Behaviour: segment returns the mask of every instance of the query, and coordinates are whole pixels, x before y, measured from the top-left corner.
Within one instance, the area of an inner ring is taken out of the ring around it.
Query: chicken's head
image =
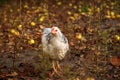
[[[58,27],[52,27],[51,32],[52,34],[56,36],[60,31]]]

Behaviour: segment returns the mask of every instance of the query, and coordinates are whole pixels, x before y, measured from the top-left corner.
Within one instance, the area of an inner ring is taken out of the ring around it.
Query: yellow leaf
[[[57,5],[61,5],[63,3],[59,1],[58,3],[57,1]]]
[[[76,19],[72,16],[71,16],[68,18],[74,21]]]
[[[99,13],[100,13],[100,9],[99,7],[95,10]]]
[[[72,14],[71,11],[68,11],[67,14],[70,15]]]
[[[13,11],[13,9],[10,9],[11,14]]]
[[[20,12],[21,10],[22,9],[18,8],[17,11]]]
[[[81,38],[82,40],[82,34],[80,33],[76,33],[76,38],[80,40]]]
[[[20,33],[14,29],[11,29],[10,32],[15,35],[18,36],[20,35]]]
[[[80,33],[76,33],[76,37],[75,35],[76,39],[83,41],[86,41],[85,37],[81,35],[83,34]]]
[[[79,7],[78,12],[81,12],[83,10],[80,8]]]
[[[77,8],[76,4],[75,6],[73,6],[74,9],[78,9]]]
[[[16,27],[20,30],[22,29],[22,25],[21,24]]]
[[[81,12],[82,15],[86,15],[86,13],[85,12]]]
[[[21,35],[20,34],[17,30],[14,34],[17,36]]]
[[[69,3],[70,8],[72,5],[72,3]]]
[[[113,12],[111,12],[111,16],[115,16],[115,13]]]
[[[107,15],[104,17],[110,19],[112,17],[109,15]]]
[[[114,38],[119,41],[120,40],[120,36],[119,35],[115,35]]]
[[[7,20],[6,16],[3,20],[4,20],[5,23]]]
[[[30,45],[35,44],[35,40],[33,39],[29,39],[28,42]]]
[[[44,16],[43,16],[39,18],[39,22],[43,22],[45,18]]]
[[[91,77],[89,77],[85,80],[95,80],[95,78]]]
[[[90,8],[87,9],[89,10],[87,11],[92,12],[92,9]]]
[[[30,24],[31,26],[35,26],[37,24],[35,22],[31,22]]]
[[[111,16],[112,19],[113,17],[113,19],[117,17],[115,16]]]
[[[120,14],[119,14],[115,16],[118,18],[120,18]]]
[[[29,8],[27,4],[26,5],[25,3],[24,8]]]
[[[11,33],[15,33],[15,29],[11,29],[10,31]]]
[[[110,16],[110,14],[111,14],[109,10],[107,10],[107,15]]]
[[[75,19],[79,18],[79,14],[75,13],[74,14],[74,18],[77,18]]]

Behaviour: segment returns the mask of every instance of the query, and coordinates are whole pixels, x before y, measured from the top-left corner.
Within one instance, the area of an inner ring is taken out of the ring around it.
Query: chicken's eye
[[[56,33],[58,30],[55,30]]]

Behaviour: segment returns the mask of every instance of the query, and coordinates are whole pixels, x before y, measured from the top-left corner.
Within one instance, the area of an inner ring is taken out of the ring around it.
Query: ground
[[[99,0],[97,1],[93,1],[89,0],[89,1],[84,0],[80,1],[74,0],[69,1],[59,0],[52,0],[54,1],[46,0],[30,0],[32,1],[26,0],[27,1],[21,0],[14,0],[14,2],[11,0],[0,0],[0,20],[1,18],[0,25],[0,79],[3,80],[120,80],[120,22],[120,13],[119,9],[120,5],[120,0],[111,1],[113,0],[108,1],[108,0],[103,1]],[[42,52],[41,38],[42,32],[43,27],[50,27],[54,25],[58,26],[61,30],[64,35],[68,38],[70,49],[64,59],[60,63],[62,68],[61,77],[56,74],[52,76],[51,75],[53,71],[52,67],[51,62],[48,56]]]

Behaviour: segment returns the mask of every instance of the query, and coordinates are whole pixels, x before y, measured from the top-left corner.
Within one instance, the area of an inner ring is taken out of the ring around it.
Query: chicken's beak
[[[55,36],[56,36],[56,32],[53,30],[50,32]]]
[[[57,32],[57,30],[53,27],[51,30],[52,35],[56,36]]]

